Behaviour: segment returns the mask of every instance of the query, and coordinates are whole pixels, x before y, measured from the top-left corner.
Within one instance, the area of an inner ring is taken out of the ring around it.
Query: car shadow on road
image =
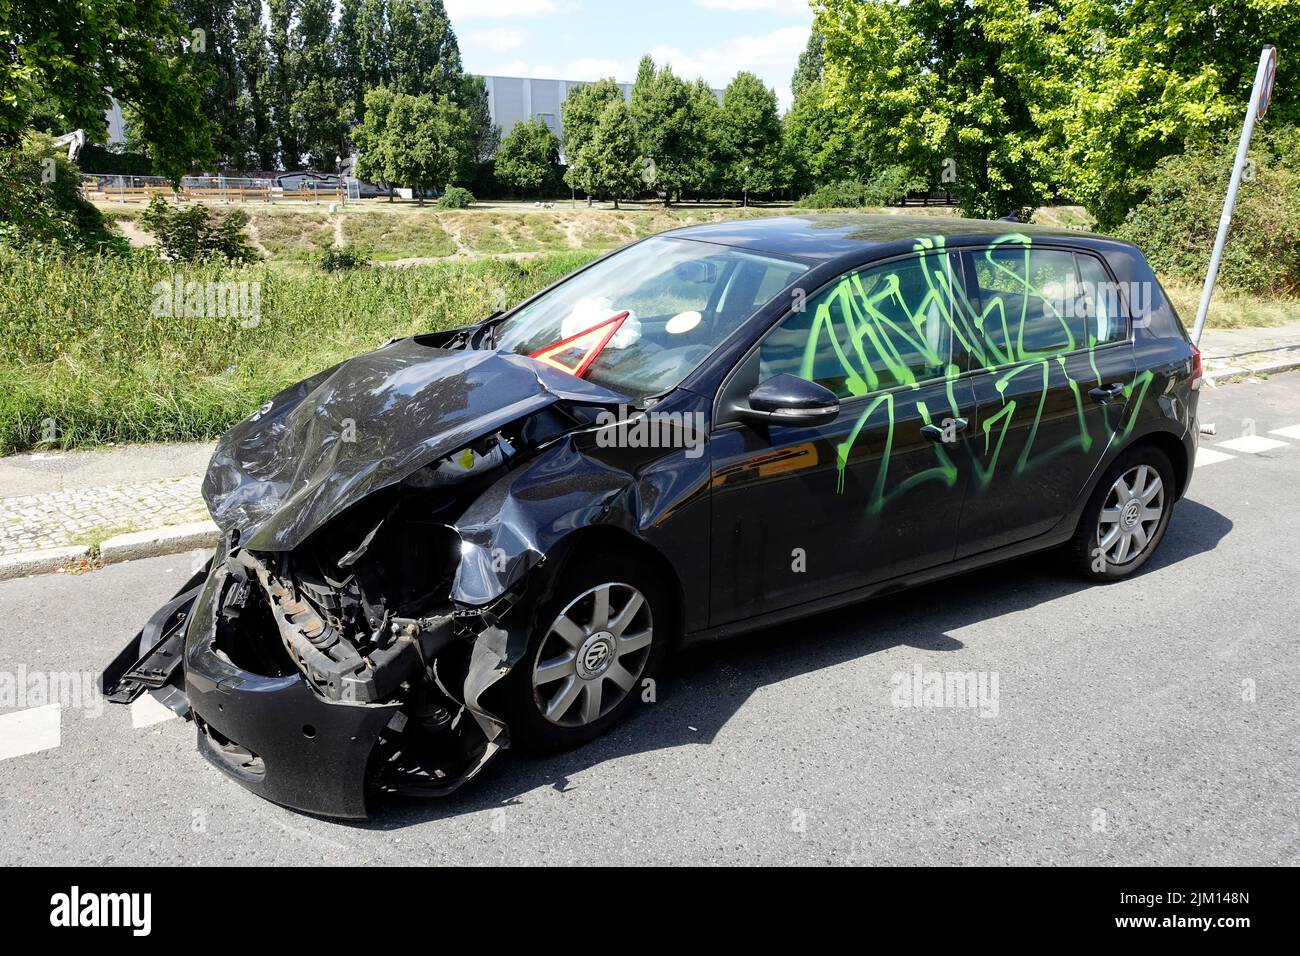
[[[514,804],[521,795],[546,786],[562,792],[577,788],[574,778],[593,766],[625,756],[687,745],[708,745],[744,703],[760,688],[902,645],[930,652],[956,651],[966,645],[948,634],[975,623],[1026,610],[1094,586],[1070,574],[1061,561],[1038,554],[944,580],[942,601],[924,598],[925,588],[897,593],[732,639],[688,647],[678,655],[660,685],[658,699],[609,734],[573,751],[542,757],[503,752],[475,779],[448,797],[430,800],[387,798],[374,802],[370,820],[342,824],[365,829],[389,830]],[[1148,575],[1215,548],[1233,526],[1226,516],[1193,500],[1181,501],[1161,548],[1142,573]]]

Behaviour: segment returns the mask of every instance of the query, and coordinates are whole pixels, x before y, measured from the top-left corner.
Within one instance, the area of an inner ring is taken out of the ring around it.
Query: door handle
[[[1096,402],[1100,404],[1105,404],[1121,395],[1125,388],[1124,383],[1112,383],[1091,389],[1089,392],[1090,397]]]
[[[953,440],[968,427],[968,420],[964,418],[946,418],[939,424],[932,423],[922,426],[919,430],[922,435],[932,442],[943,443]]]

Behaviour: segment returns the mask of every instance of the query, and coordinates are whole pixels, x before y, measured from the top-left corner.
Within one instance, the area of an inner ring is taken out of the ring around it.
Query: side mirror
[[[749,394],[747,407],[741,406],[735,410],[738,417],[754,423],[777,424],[795,427],[810,427],[829,423],[838,416],[840,409],[839,399],[827,387],[784,372],[760,384]]]

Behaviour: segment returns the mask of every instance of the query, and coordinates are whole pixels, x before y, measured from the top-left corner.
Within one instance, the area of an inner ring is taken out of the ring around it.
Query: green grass
[[[454,254],[457,250],[456,244],[431,209],[427,212],[398,215],[375,212],[348,214],[342,219],[342,233],[347,243],[364,250],[374,259],[391,261],[399,259],[443,257]]]
[[[246,230],[273,259],[292,260],[305,260],[315,258],[335,243],[335,229],[333,219],[325,212],[282,212],[253,214]]]
[[[282,388],[348,357],[374,348],[389,337],[467,325],[492,312],[500,289],[512,304],[592,258],[591,253],[571,253],[517,261],[447,262],[401,269],[373,268],[331,274],[265,265],[233,268],[216,265],[173,267],[141,251],[126,259],[66,258],[0,250],[0,454],[36,447],[69,447],[111,442],[196,440],[216,436]],[[176,275],[184,282],[260,282],[260,320],[250,328],[238,316],[171,318],[154,314],[155,282],[171,282]],[[55,441],[42,443],[46,421],[54,423]]]

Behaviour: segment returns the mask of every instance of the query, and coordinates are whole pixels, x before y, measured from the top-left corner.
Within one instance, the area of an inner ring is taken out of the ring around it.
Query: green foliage
[[[366,118],[352,133],[360,152],[356,174],[362,178],[392,185],[410,186],[423,201],[422,192],[437,183],[449,183],[463,171],[467,154],[472,148],[472,132],[468,113],[445,96],[436,99],[395,92],[386,87],[380,87],[365,95]]]
[[[925,182],[917,178],[906,167],[897,165],[882,168],[867,182],[856,180],[841,180],[826,184],[798,202],[798,207],[820,209],[841,208],[876,207],[900,203],[908,192],[925,188]]]
[[[1267,295],[1300,295],[1300,131],[1293,126],[1263,140],[1251,156],[1255,164],[1254,178],[1241,186],[1218,280],[1226,288]],[[1236,150],[1228,146],[1218,147],[1194,147],[1183,153],[1164,158],[1139,186],[1148,196],[1131,211],[1115,234],[1141,245],[1156,271],[1198,283],[1205,277]]]
[[[167,175],[178,179],[195,164],[213,159],[211,122],[204,116],[200,94],[211,79],[202,61],[182,47],[190,32],[168,0],[135,0],[128,4],[113,0],[4,0],[0,10],[0,146],[16,145],[40,103],[62,131],[84,128],[93,141],[102,141],[106,133],[105,112],[114,96],[135,123],[156,165]]]
[[[468,209],[474,202],[474,196],[469,190],[462,187],[448,185],[439,199],[437,204],[440,208],[451,209]]]
[[[742,71],[725,87],[718,126],[717,148],[723,187],[733,192],[772,193],[784,187],[790,179],[783,145],[782,126],[778,113],[775,93],[752,73]]]
[[[525,195],[554,190],[558,185],[561,173],[559,158],[560,142],[543,120],[535,118],[517,123],[502,142],[495,159],[495,173],[501,181],[522,191]]]
[[[324,272],[343,272],[365,267],[369,265],[369,260],[364,253],[351,246],[332,246],[323,253],[318,261],[319,268]]]
[[[12,246],[51,243],[68,249],[89,252],[121,252],[126,243],[109,232],[99,211],[79,195],[80,174],[77,167],[68,162],[63,151],[54,147],[48,134],[28,133],[18,147],[0,148],[0,245]]]
[[[602,80],[571,93],[562,106],[565,128],[569,183],[591,195],[613,198],[616,208],[620,199],[633,195],[643,186],[640,149],[635,121],[621,90],[613,80]]]
[[[242,231],[249,217],[240,209],[218,214],[200,203],[183,208],[173,208],[160,196],[154,196],[146,210],[140,217],[140,222],[154,234],[163,253],[170,261],[194,263],[214,259],[235,263],[251,262],[258,257]]]
[[[58,444],[67,447],[105,442],[198,440],[218,435],[282,388],[348,357],[371,350],[387,338],[468,325],[493,312],[502,293],[509,304],[518,302],[593,258],[588,252],[543,256],[524,261],[490,260],[322,273],[257,265],[235,267],[216,260],[178,267],[142,249],[118,258],[65,256],[47,251],[0,250],[0,455],[39,444],[45,419],[55,422]],[[254,324],[234,315],[174,318],[157,314],[154,288],[171,286],[178,278],[184,282],[259,283],[259,317]]]
[[[647,55],[642,61],[632,92],[631,107],[639,138],[641,154],[654,164],[647,166],[642,178],[646,187],[662,192],[670,199],[685,191],[701,192],[708,186],[713,147],[710,122],[717,110],[710,111],[696,88],[677,77],[668,66],[657,70],[652,59]],[[708,90],[708,101],[716,107],[713,93]]]
[[[1027,0],[969,3],[959,0],[916,0],[906,5],[858,3],[853,0],[826,0],[815,22],[825,41],[824,97],[854,136],[856,152],[871,166],[902,162],[915,175],[950,188],[967,214],[992,219],[1015,207],[1039,205],[1051,193],[1053,168],[1045,134],[1031,119],[1034,70],[1047,68],[1035,59]]]

